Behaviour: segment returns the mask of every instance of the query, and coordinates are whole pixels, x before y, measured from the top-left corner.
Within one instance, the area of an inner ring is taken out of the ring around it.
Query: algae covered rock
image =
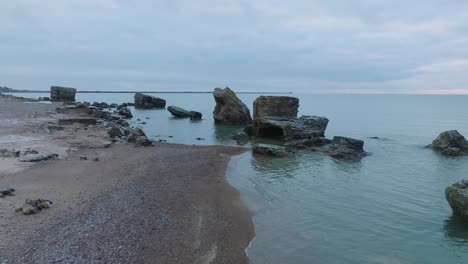
[[[260,96],[254,101],[253,108],[253,113],[254,119],[265,117],[297,117],[298,110],[299,106],[299,99],[294,97],[282,96]]]
[[[165,100],[160,98],[140,93],[136,93],[134,97],[134,103],[136,108],[150,109],[157,108],[165,108],[166,104]]]
[[[213,113],[213,117],[216,123],[225,124],[248,124],[252,123],[252,119],[248,108],[237,96],[230,88],[227,87],[223,89],[217,87],[213,93],[214,98],[216,102],[216,105]]]
[[[464,155],[468,154],[468,142],[463,135],[462,135],[456,130],[449,130],[451,131],[446,131],[442,133],[432,142],[431,147],[435,150],[439,152],[443,155],[450,156],[457,156]]]
[[[458,182],[457,182],[450,186],[445,189],[445,195],[448,202],[453,211],[453,213],[461,216],[468,221],[468,180],[463,180]]]

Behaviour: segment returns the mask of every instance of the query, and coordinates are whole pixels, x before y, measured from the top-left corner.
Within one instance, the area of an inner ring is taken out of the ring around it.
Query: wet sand
[[[245,152],[244,148],[215,146],[207,147],[156,143],[154,147],[138,147],[128,144],[113,144],[109,148],[81,147],[79,151],[70,152],[65,158],[40,162],[16,172],[0,172],[0,187],[13,187],[17,189],[16,196],[0,198],[0,263],[196,263],[248,263],[245,250],[254,234],[250,213],[241,203],[239,193],[228,184],[225,177],[225,170],[231,156]],[[21,206],[25,198],[45,198],[54,201],[52,208],[30,216],[14,213],[14,208]],[[0,128],[0,135],[9,134]],[[80,160],[80,156],[86,156],[89,160]],[[5,110],[0,105],[0,113]],[[92,161],[97,156],[100,161]],[[22,134],[19,128],[15,133]]]

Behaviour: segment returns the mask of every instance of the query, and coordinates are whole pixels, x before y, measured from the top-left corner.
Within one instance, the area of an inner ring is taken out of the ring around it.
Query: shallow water
[[[358,162],[342,162],[314,153],[305,151],[291,157],[277,158],[254,157],[248,152],[232,159],[227,172],[230,183],[240,190],[242,198],[252,211],[256,230],[256,238],[248,252],[253,263],[468,263],[468,224],[453,216],[444,196],[444,188],[461,178],[468,178],[468,157],[444,158],[425,147],[441,132],[450,129],[457,129],[468,137],[468,96],[414,95],[307,95],[295,94],[301,101],[300,114],[323,115],[330,119],[327,137],[338,135],[354,137],[365,140],[365,149],[373,154]],[[210,94],[155,94],[167,100],[168,104],[202,112],[205,120],[193,122],[186,119],[173,119],[166,110],[133,110],[135,124],[137,118],[148,123],[142,126],[150,137],[176,143],[195,144],[233,144],[228,135],[241,128],[234,126],[214,126],[211,114],[215,104]],[[78,94],[77,99],[81,101],[102,101],[118,103],[132,101],[132,94]],[[239,94],[240,98],[251,108],[253,100],[259,95]],[[369,139],[375,135],[380,139]],[[197,136],[206,139],[198,141]],[[32,97],[45,96],[41,94]]]

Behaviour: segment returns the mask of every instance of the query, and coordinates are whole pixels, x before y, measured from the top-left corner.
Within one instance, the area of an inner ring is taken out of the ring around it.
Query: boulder
[[[31,155],[27,155],[20,157],[19,161],[22,162],[36,162],[50,159],[57,158],[58,156],[58,154],[51,154],[47,155],[43,154],[29,154]]]
[[[94,118],[72,118],[70,119],[59,119],[58,121],[58,125],[70,125],[74,124],[89,125],[95,125],[97,124],[97,120]]]
[[[133,117],[132,113],[131,113],[130,109],[129,109],[126,107],[121,107],[116,110],[116,111],[119,115],[123,116],[123,117],[128,119]]]
[[[259,118],[254,120],[254,136],[262,138],[273,138],[286,141],[306,139],[318,137],[323,137],[328,124],[328,119],[324,117],[310,116],[303,116],[299,118],[270,117]]]
[[[110,138],[120,137],[124,135],[123,131],[119,128],[117,127],[113,127],[108,130],[108,135],[109,133]]]
[[[249,135],[243,131],[241,131],[236,133],[231,136],[231,139],[235,140],[238,145],[245,145],[250,139]]]
[[[202,113],[195,111],[190,111],[189,114],[190,120],[201,120],[202,118]]]
[[[74,88],[63,87],[57,86],[51,86],[50,91],[50,98],[53,100],[60,100],[71,101],[75,101],[76,89]]]
[[[462,181],[455,183],[451,186],[447,187],[445,190],[445,195],[448,202],[453,211],[454,214],[462,216],[466,220],[468,221],[468,180],[462,180]]]
[[[135,108],[140,108],[149,109],[156,108],[165,108],[166,104],[165,100],[160,98],[147,95],[140,93],[136,93],[134,97]]]
[[[0,157],[5,158],[12,158],[19,157],[20,155],[20,151],[17,151],[13,149],[0,149]]]
[[[252,151],[254,153],[264,155],[279,157],[284,157],[289,155],[289,151],[284,147],[273,145],[261,144],[257,144],[253,146]]]
[[[183,118],[189,118],[190,116],[190,112],[182,108],[175,106],[171,106],[167,107],[167,109],[174,117]]]
[[[138,146],[148,146],[152,145],[152,143],[147,137],[143,130],[139,128],[134,128],[130,133],[128,137],[128,142],[133,143],[134,143]]]
[[[442,133],[432,142],[431,147],[435,150],[439,152],[443,155],[452,156],[457,156],[464,155],[468,154],[468,142],[463,135],[462,135],[456,130],[452,130],[450,131],[446,131]]]
[[[236,95],[231,89],[227,87],[226,89],[216,88],[213,93],[216,104],[213,114],[214,119],[216,123],[225,124],[251,124],[252,120],[249,109]]]
[[[285,143],[285,146],[291,148],[303,149],[310,148],[314,148],[324,146],[331,143],[331,140],[328,139],[324,137],[314,137],[312,138],[303,139],[297,140],[289,141]]]
[[[345,137],[335,136],[332,140],[330,144],[324,146],[318,149],[319,151],[328,155],[334,158],[341,159],[355,160],[359,160],[364,157],[366,153],[363,148],[364,144],[364,141]]]
[[[253,118],[255,119],[263,117],[297,117],[298,110],[299,106],[299,99],[294,97],[282,96],[260,96],[254,101],[253,108]]]

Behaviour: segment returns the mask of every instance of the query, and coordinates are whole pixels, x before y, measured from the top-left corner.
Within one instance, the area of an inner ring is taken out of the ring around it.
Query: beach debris
[[[48,209],[53,203],[52,201],[45,199],[37,199],[33,200],[29,199],[26,199],[24,205],[21,207],[16,209],[15,212],[21,212],[25,215],[29,215],[37,213],[43,209]]]
[[[181,118],[189,118],[190,116],[189,111],[179,107],[175,106],[168,106],[167,109],[174,117]]]
[[[252,152],[258,154],[271,156],[278,157],[284,157],[289,155],[290,153],[288,149],[284,147],[280,146],[265,144],[255,144],[252,148]]]
[[[20,151],[17,151],[13,149],[0,149],[0,157],[7,158],[15,158],[20,156]]]
[[[14,196],[15,189],[13,188],[3,188],[5,189],[0,189],[0,198],[4,198],[6,196]]]
[[[443,155],[450,156],[457,156],[464,155],[468,154],[468,142],[463,135],[462,135],[456,130],[452,130],[443,132],[434,140],[430,146],[433,149],[439,152]]]
[[[255,119],[263,117],[297,117],[298,110],[299,106],[299,99],[295,97],[281,96],[260,96],[254,101],[253,108],[253,118]]]
[[[75,88],[71,88],[58,86],[51,86],[50,91],[50,98],[53,100],[58,100],[75,101],[76,90]]]
[[[143,130],[139,128],[136,128],[131,131],[129,136],[128,137],[128,142],[133,143],[134,143],[138,146],[148,146],[152,145],[152,143],[147,137]]]
[[[95,125],[97,124],[97,120],[94,118],[70,118],[68,119],[59,119],[58,122],[59,125],[71,125],[75,124],[88,125]]]
[[[47,155],[43,154],[30,154],[20,157],[19,160],[21,162],[37,162],[52,159],[56,158],[60,155],[56,154],[51,154]]]
[[[160,98],[147,95],[140,93],[136,93],[134,97],[134,103],[136,108],[152,109],[153,108],[165,108],[166,104],[165,100]]]
[[[216,102],[216,105],[213,114],[214,122],[220,124],[248,124],[252,123],[252,119],[248,108],[237,96],[229,87],[223,89],[217,88],[213,91],[213,95]]]
[[[445,189],[445,196],[454,214],[462,216],[464,219],[468,221],[468,180],[462,180],[457,182],[450,186]]]
[[[202,118],[202,114],[200,112],[194,111],[190,111],[189,114],[190,120],[201,120]]]

